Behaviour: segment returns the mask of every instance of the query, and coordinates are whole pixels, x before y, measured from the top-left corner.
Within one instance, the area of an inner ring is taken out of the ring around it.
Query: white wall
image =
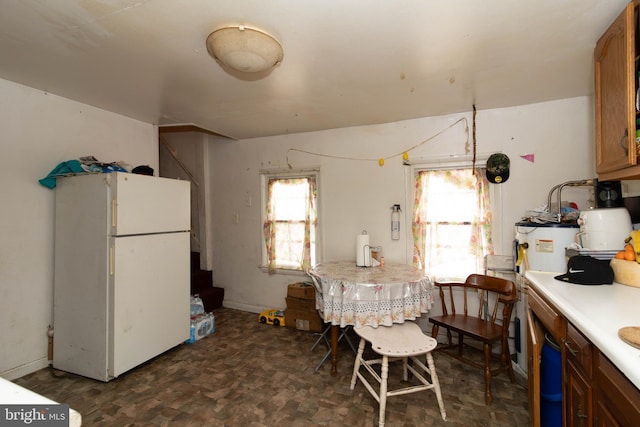
[[[157,170],[158,165],[157,130],[154,126],[0,79],[0,126],[2,130],[0,179],[3,184],[0,190],[2,210],[0,256],[0,377],[13,379],[47,366],[47,327],[52,323],[53,287],[53,251],[54,191],[39,185],[38,179],[43,178],[60,162],[91,154],[103,162],[124,161],[134,166],[146,164]],[[82,236],[78,236],[77,244],[82,244]]]
[[[320,218],[325,260],[354,259],[355,236],[366,227],[374,244],[382,245],[387,260],[401,262],[411,258],[410,236],[404,235],[400,241],[391,241],[389,232],[390,206],[398,202],[407,214],[411,196],[407,183],[411,168],[402,165],[400,157],[387,160],[384,167],[378,166],[376,159],[401,153],[440,132],[462,117],[467,117],[471,141],[471,113],[377,125],[230,142],[210,138],[209,148],[202,153],[208,160],[211,172],[211,228],[208,232],[212,245],[214,277],[217,285],[225,288],[225,306],[255,311],[268,307],[285,307],[286,285],[306,277],[285,275],[269,276],[260,269],[262,238],[260,218],[260,169],[287,168],[287,152],[292,167],[321,167]],[[3,180],[0,261],[0,375],[11,380],[47,365],[47,328],[52,322],[54,193],[37,182],[60,162],[86,155],[93,155],[105,162],[122,160],[134,165],[147,164],[158,170],[157,130],[154,126],[0,79],[0,125],[3,130],[0,176]],[[477,112],[478,153],[485,156],[496,151],[504,151],[511,159],[511,176],[508,182],[493,188],[502,193],[503,206],[495,215],[503,235],[496,240],[496,252],[509,253],[513,237],[513,224],[526,210],[544,204],[550,187],[563,181],[594,177],[593,109],[591,98],[577,98],[527,106]],[[422,161],[465,152],[466,130],[459,124],[409,153],[412,161]],[[335,156],[372,159],[368,161],[338,159],[295,152],[292,148]],[[535,164],[519,158],[525,154],[535,154]],[[403,231],[407,230],[405,217],[402,223]],[[240,223],[233,223],[236,213]]]
[[[307,277],[277,274],[270,277],[260,269],[262,240],[260,206],[261,194],[259,174],[262,169],[288,167],[287,158],[293,168],[320,167],[320,221],[324,260],[355,259],[355,236],[365,228],[371,236],[371,244],[383,245],[383,253],[387,261],[411,262],[411,236],[407,234],[407,217],[403,218],[401,241],[390,240],[390,206],[399,202],[405,214],[409,214],[412,198],[409,180],[412,168],[402,165],[400,153],[417,145],[409,154],[411,162],[423,162],[466,153],[467,131],[464,124],[451,125],[461,118],[467,118],[469,145],[472,145],[472,117],[470,113],[419,119],[385,124],[228,142],[213,142],[210,154],[212,175],[213,249],[214,282],[225,289],[225,306],[257,311],[266,308],[285,308],[286,285]],[[511,176],[507,182],[493,187],[501,196],[502,204],[494,214],[495,252],[511,254],[514,224],[529,210],[544,204],[551,186],[567,181],[594,177],[594,127],[592,97],[581,97],[525,106],[477,112],[476,127],[477,153],[485,158],[493,152],[502,151],[511,158]],[[562,193],[564,200],[575,200],[581,208],[587,208],[588,191],[578,189]],[[378,166],[377,158],[396,155],[382,167]],[[534,154],[536,160],[532,163],[519,156]],[[302,153],[291,149],[314,152],[325,156]],[[444,130],[444,132],[424,144],[419,144]],[[371,160],[345,160],[336,157],[346,157]],[[233,223],[236,213],[240,223]]]

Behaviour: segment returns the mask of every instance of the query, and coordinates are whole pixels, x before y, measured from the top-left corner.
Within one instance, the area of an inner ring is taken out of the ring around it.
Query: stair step
[[[213,283],[212,275],[212,271],[204,270],[197,270],[191,272],[191,284],[190,288],[192,294],[196,293],[202,289],[206,289],[212,287]]]
[[[224,290],[225,289],[213,286],[213,280],[212,271],[206,270],[202,270],[200,267],[200,253],[196,252],[191,252],[191,281],[190,285],[191,295],[199,295],[203,302],[206,311],[209,312],[217,308],[222,307],[224,296]]]
[[[197,294],[202,299],[204,306],[206,312],[210,312],[218,308],[222,307],[224,298],[224,289],[217,287],[212,287],[200,290]]]

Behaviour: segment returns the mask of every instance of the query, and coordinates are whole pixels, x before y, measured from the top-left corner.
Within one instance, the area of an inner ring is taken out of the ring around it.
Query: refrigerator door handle
[[[111,209],[112,225],[111,223],[112,228],[115,228],[117,224],[117,220],[116,215],[117,214],[116,209],[117,204],[115,198],[111,200],[112,204]]]
[[[113,245],[110,246],[109,261],[109,272],[110,276],[113,276],[114,274],[114,258],[115,254],[114,253],[114,249]]]

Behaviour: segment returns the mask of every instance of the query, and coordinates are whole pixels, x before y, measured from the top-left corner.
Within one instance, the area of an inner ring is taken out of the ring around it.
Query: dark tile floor
[[[181,345],[109,382],[104,383],[51,369],[44,369],[16,380],[22,386],[62,403],[67,403],[82,414],[83,425],[130,426],[377,426],[378,404],[359,381],[354,391],[349,388],[354,356],[347,346],[342,347],[338,363],[338,376],[330,376],[328,362],[315,374],[314,369],[325,350],[323,346],[309,351],[317,336],[313,333],[259,324],[256,314],[224,308],[215,311],[215,333],[197,343]],[[496,376],[493,386],[494,402],[488,407],[484,402],[482,372],[436,352],[434,356],[447,413],[447,423],[441,419],[434,393],[430,391],[389,398],[386,413],[386,426],[525,426],[529,423],[526,388],[510,383],[507,375]],[[395,379],[401,374],[397,367],[391,367],[390,372]]]

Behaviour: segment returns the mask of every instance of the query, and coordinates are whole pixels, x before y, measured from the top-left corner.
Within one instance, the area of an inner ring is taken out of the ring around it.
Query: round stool
[[[418,392],[432,389],[436,395],[442,418],[446,421],[446,414],[434,362],[431,353],[437,347],[437,341],[433,338],[424,334],[418,325],[412,321],[388,326],[380,326],[376,328],[365,326],[358,328],[354,327],[354,331],[361,337],[350,386],[353,391],[358,378],[379,403],[379,427],[384,426],[387,397]],[[408,370],[423,384],[391,390],[387,390],[388,368],[388,361],[402,358],[404,382],[408,380]],[[373,351],[382,357],[378,359],[364,360],[363,355],[366,341],[371,343]],[[360,371],[360,367],[364,367],[379,384],[379,391],[375,390],[364,375]],[[380,376],[372,366],[377,364],[381,365]],[[427,380],[423,374],[428,374],[431,381]],[[408,365],[408,359],[412,359],[413,365]],[[426,355],[426,366],[423,361]]]

